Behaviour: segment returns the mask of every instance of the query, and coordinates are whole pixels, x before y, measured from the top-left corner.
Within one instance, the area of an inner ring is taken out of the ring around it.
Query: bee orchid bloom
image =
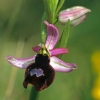
[[[47,28],[47,37],[46,42],[45,44],[41,44],[37,46],[32,48],[36,53],[37,51],[37,54],[31,57],[27,58],[15,58],[11,56],[7,56],[6,59],[8,62],[14,66],[18,67],[19,68],[26,69],[25,74],[25,78],[23,84],[24,87],[27,88],[27,85],[30,84],[34,85],[36,90],[40,91],[48,87],[49,86],[50,86],[54,79],[55,75],[55,71],[59,72],[63,72],[65,73],[73,71],[75,68],[76,70],[76,64],[72,63],[67,63],[56,57],[57,55],[62,54],[68,53],[68,49],[64,48],[54,48],[54,46],[55,46],[57,42],[59,37],[59,33],[57,29],[54,25],[50,24],[46,21],[43,22],[46,24]]]

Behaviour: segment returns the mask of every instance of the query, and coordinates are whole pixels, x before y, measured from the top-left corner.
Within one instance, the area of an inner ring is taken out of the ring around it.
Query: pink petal
[[[47,49],[49,50],[53,49],[57,42],[59,37],[59,33],[58,30],[54,25],[50,24],[46,21],[43,22],[47,25],[47,37],[46,44],[45,44]]]
[[[53,49],[49,51],[51,56],[56,56],[56,55],[68,53],[68,49],[64,48],[55,48],[57,49]]]
[[[39,46],[36,46],[34,47],[31,48],[36,52],[40,52],[39,51],[41,47]]]
[[[63,72],[70,72],[74,70],[75,68],[76,70],[76,64],[72,63],[74,64],[70,64],[65,62],[54,56],[50,58],[50,65],[56,70],[54,71]]]
[[[28,65],[34,62],[35,58],[35,56],[33,56],[29,58],[15,58],[11,56],[7,56],[5,59],[11,64],[14,66],[18,67],[19,68],[27,68]]]

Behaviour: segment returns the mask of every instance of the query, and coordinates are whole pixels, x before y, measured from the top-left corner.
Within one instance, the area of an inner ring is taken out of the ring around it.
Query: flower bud
[[[86,14],[89,12],[91,12],[91,10],[81,6],[75,6],[70,8],[69,8],[60,12],[58,18],[59,16],[59,21],[63,24],[67,24],[65,23],[69,20],[68,19],[71,21],[71,25],[74,26],[78,25],[79,23],[83,22],[86,17]]]

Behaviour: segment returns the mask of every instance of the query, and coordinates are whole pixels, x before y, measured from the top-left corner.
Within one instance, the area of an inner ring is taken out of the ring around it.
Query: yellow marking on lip
[[[50,58],[50,54],[46,47],[44,46],[43,48],[42,46],[39,52],[40,54],[45,55],[45,54],[49,56]]]

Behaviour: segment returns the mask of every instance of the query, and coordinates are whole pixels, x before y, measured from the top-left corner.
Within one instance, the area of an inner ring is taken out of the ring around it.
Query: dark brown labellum
[[[35,62],[29,65],[26,70],[25,73],[25,78],[23,84],[24,87],[27,88],[27,85],[30,84],[34,85],[36,90],[40,91],[48,87],[49,86],[50,86],[54,79],[55,75],[55,71],[49,63],[50,61],[49,57],[47,55],[37,54],[36,59],[35,57]]]

